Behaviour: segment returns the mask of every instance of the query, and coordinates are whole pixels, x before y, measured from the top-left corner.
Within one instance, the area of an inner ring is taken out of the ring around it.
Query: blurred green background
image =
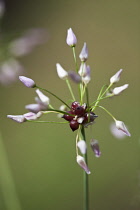
[[[43,45],[38,47],[30,54],[19,59],[26,70],[25,75],[35,80],[40,86],[45,87],[65,99],[69,99],[69,93],[64,82],[59,79],[56,73],[56,63],[59,62],[67,70],[74,69],[74,63],[71,50],[65,43],[67,29],[71,27],[77,36],[78,42],[76,50],[79,55],[84,42],[86,41],[89,49],[89,58],[88,63],[91,67],[92,73],[92,80],[89,86],[90,92],[90,101],[95,100],[101,86],[109,82],[109,78],[121,68],[124,69],[119,86],[129,82],[129,88],[121,95],[112,99],[101,103],[106,107],[115,115],[117,119],[125,122],[128,125],[132,138],[127,137],[123,140],[117,140],[110,133],[109,126],[112,121],[101,109],[95,112],[99,116],[93,128],[93,137],[99,140],[102,155],[99,159],[95,158],[89,146],[88,152],[89,156],[89,167],[92,173],[89,177],[90,205],[90,210],[136,210],[140,209],[140,138],[139,123],[140,113],[139,109],[140,105],[140,96],[139,92],[140,84],[140,43],[139,39],[140,35],[140,1],[136,0],[121,0],[123,1],[101,0],[86,1],[80,0],[75,1],[53,0],[25,0],[23,1],[14,0],[6,2],[6,13],[2,23],[3,29],[7,34],[13,31],[24,30],[35,27],[47,28],[49,41]],[[72,133],[68,125],[55,125],[28,123],[18,124],[6,118],[6,114],[22,114],[26,112],[24,108],[25,104],[34,103],[35,90],[26,88],[18,81],[9,87],[1,87],[0,90],[0,127],[4,145],[19,201],[23,210],[55,210],[53,209],[69,210],[74,209],[81,210],[83,201],[82,170],[77,164],[75,160],[75,133]],[[6,210],[5,197],[10,198],[10,188],[8,184],[9,176],[4,170],[6,171],[5,161],[2,152],[0,155],[0,172],[1,176],[0,201],[0,210]],[[50,96],[52,105],[58,108],[61,104]],[[87,129],[87,138],[90,139],[90,129]],[[52,115],[46,118],[55,120],[56,116]],[[18,210],[11,207],[8,210]],[[72,86],[76,89],[76,84]]]

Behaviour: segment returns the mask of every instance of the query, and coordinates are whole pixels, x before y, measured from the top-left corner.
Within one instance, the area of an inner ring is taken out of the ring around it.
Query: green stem
[[[89,107],[89,98],[88,87],[86,85],[86,95],[87,107]]]
[[[69,122],[63,122],[49,121],[41,121],[31,120],[27,120],[28,122],[39,123],[48,123],[61,124],[67,124]]]
[[[84,171],[83,177],[84,191],[84,197],[83,210],[89,210],[89,196],[88,181],[88,176],[86,172]],[[82,126],[81,129],[81,136],[83,140],[85,140],[86,143],[86,139],[84,126]],[[86,164],[88,165],[87,156],[87,152],[84,156]]]
[[[46,92],[52,95],[64,104],[70,109],[70,107],[61,99],[50,91],[45,89],[38,86],[35,87]]]
[[[102,106],[97,106],[102,109],[106,112],[108,113],[106,114],[109,114],[116,122],[116,118],[106,109]]]
[[[68,86],[70,92],[73,100],[76,101],[74,95],[70,84],[68,79],[67,78],[66,82]]]
[[[7,210],[20,210],[22,209],[21,206],[17,193],[15,184],[13,178],[13,177],[9,163],[7,155],[4,144],[1,134],[0,132],[0,178],[1,190],[3,194],[3,197],[5,204]]]
[[[78,74],[78,68],[76,56],[75,49],[75,47],[72,47],[74,59],[75,63],[76,71]]]

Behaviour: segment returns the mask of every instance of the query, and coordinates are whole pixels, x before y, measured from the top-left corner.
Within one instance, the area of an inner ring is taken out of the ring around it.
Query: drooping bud
[[[88,58],[88,51],[86,43],[84,43],[84,45],[80,54],[79,57],[82,62],[85,62]]]
[[[75,47],[77,43],[77,39],[74,33],[73,34],[73,30],[71,28],[67,30],[67,34],[66,43],[71,47]]]
[[[99,147],[98,140],[92,139],[91,138],[90,144],[93,151],[96,157],[100,157],[101,153]]]
[[[67,70],[66,72],[58,62],[56,65],[57,73],[60,79],[66,80],[68,77],[68,75]]]
[[[112,84],[116,83],[120,80],[120,76],[123,70],[124,69],[120,69],[117,73],[110,78],[110,83]]]
[[[25,117],[22,115],[7,115],[7,117],[19,123],[22,123],[26,121]]]
[[[86,154],[87,146],[85,141],[83,140],[79,140],[81,141],[78,141],[77,145],[80,150],[80,151],[82,154]]]
[[[127,84],[124,85],[119,87],[114,88],[112,92],[113,92],[114,95],[118,95],[127,88],[128,88],[129,85]]]
[[[123,132],[128,136],[132,136],[131,135],[125,125],[124,122],[116,120],[115,123],[116,123],[116,127]]]
[[[126,136],[126,134],[120,130],[118,130],[114,122],[110,124],[110,130],[112,134],[112,135],[118,139],[124,139]]]
[[[38,89],[37,88],[36,92],[41,101],[44,105],[48,106],[50,102],[50,99],[45,95]]]
[[[83,168],[86,173],[89,174],[91,173],[83,157],[79,155],[77,155],[77,162],[81,168]]]
[[[30,88],[34,88],[36,86],[35,82],[31,79],[24,76],[19,76],[20,81],[27,87]]]

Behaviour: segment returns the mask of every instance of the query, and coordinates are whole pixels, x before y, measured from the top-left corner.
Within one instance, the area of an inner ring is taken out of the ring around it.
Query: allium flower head
[[[46,123],[53,123],[64,124],[68,124],[70,130],[76,132],[76,143],[75,141],[76,149],[76,158],[77,162],[81,168],[83,168],[86,173],[89,174],[91,173],[87,165],[87,148],[86,131],[88,127],[93,125],[99,115],[95,115],[96,109],[102,109],[115,121],[116,127],[119,131],[128,136],[132,136],[131,135],[123,122],[116,120],[112,113],[103,106],[99,105],[101,103],[111,97],[119,94],[128,87],[128,83],[120,87],[113,88],[114,83],[119,81],[122,70],[121,68],[115,75],[110,78],[110,83],[102,86],[96,98],[94,100],[93,98],[96,92],[92,91],[92,96],[90,97],[88,86],[91,79],[91,73],[90,67],[86,62],[88,58],[88,50],[85,42],[81,52],[79,56],[80,58],[80,65],[78,65],[75,49],[77,42],[76,37],[71,28],[67,31],[67,37],[66,41],[69,46],[71,46],[75,64],[72,68],[73,70],[75,66],[75,71],[68,72],[58,63],[56,64],[56,68],[58,76],[65,81],[68,88],[70,94],[70,98],[63,99],[64,95],[62,90],[58,91],[62,96],[62,98],[49,90],[36,85],[32,79],[22,76],[19,77],[21,81],[25,86],[30,87],[34,87],[38,89],[36,90],[37,96],[35,99],[36,103],[26,105],[25,108],[29,110],[29,112],[25,114],[21,115],[8,115],[9,118],[18,122],[30,121]],[[98,141],[91,138],[90,145],[96,157],[100,157],[101,153]],[[43,115],[53,114],[51,113],[59,115],[59,121],[43,121],[37,119]],[[45,95],[46,93],[55,98],[62,104],[60,108],[55,107],[57,103],[54,103],[54,107],[51,103],[50,105],[50,99]],[[78,84],[77,92],[73,91],[73,87],[77,84],[70,85],[69,77],[76,83]],[[78,153],[81,152],[81,155]],[[84,177],[87,178],[87,176]]]
[[[77,43],[77,39],[74,33],[73,32],[73,31],[70,27],[67,32],[67,34],[66,43],[71,47],[75,47]]]

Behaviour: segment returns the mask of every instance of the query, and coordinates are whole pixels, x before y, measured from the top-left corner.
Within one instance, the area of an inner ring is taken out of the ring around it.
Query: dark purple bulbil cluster
[[[84,125],[85,127],[88,126],[88,125],[93,123],[95,118],[99,117],[98,116],[94,114],[95,113],[89,111],[89,109],[87,109],[87,105],[85,104],[84,103],[81,107],[80,103],[75,101],[71,105],[71,110],[66,113],[68,113],[71,115],[65,115],[67,114],[63,115],[63,117],[64,119],[70,122],[70,129],[71,127],[72,131],[74,131],[78,129],[80,124]]]

